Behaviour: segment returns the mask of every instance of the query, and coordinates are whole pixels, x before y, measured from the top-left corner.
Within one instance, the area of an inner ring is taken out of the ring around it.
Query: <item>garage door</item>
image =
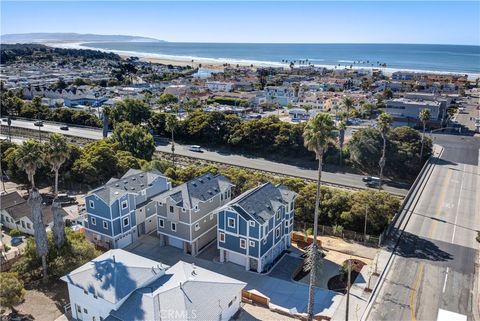
[[[168,245],[181,249],[183,249],[183,241],[172,237],[168,237]]]
[[[245,266],[246,261],[246,257],[243,256],[239,254],[232,252],[227,252],[228,257],[228,261],[232,262],[233,263],[238,264],[242,266]]]
[[[117,244],[116,248],[123,248],[127,246],[132,243],[132,236],[133,235],[129,234],[123,237],[118,240],[117,239]]]

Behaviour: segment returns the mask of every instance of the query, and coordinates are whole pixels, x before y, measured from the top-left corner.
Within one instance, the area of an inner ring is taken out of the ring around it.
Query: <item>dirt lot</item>
[[[24,302],[16,307],[19,313],[23,315],[31,315],[36,320],[54,321],[54,320],[64,313],[63,306],[68,302],[68,292],[67,285],[63,282],[58,280],[56,281],[44,286],[39,286],[33,289],[27,286],[27,290],[25,294],[25,298]]]

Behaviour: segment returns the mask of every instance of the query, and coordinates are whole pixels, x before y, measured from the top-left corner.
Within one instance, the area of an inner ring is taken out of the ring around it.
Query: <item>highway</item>
[[[246,167],[257,170],[261,170],[315,180],[317,177],[317,171],[313,168],[307,168],[297,165],[285,164],[272,161],[262,158],[251,157],[214,150],[206,150],[201,153],[189,151],[187,145],[176,144],[176,154],[184,156],[225,163],[231,165]],[[324,171],[322,174],[322,180],[327,183],[356,188],[366,188],[361,175],[349,173],[328,172]],[[77,127],[70,127],[68,131],[61,130],[59,124],[44,122],[44,126],[40,128],[42,132],[56,132],[68,135],[92,139],[102,139],[102,131],[97,129]],[[408,186],[392,183],[394,182],[386,182],[384,186],[384,190],[394,194],[405,196],[408,190]],[[32,121],[22,120],[12,120],[12,127],[28,128],[38,130]],[[171,152],[171,144],[157,145],[156,150],[163,152]],[[2,120],[2,126],[6,124]]]
[[[480,230],[480,138],[474,137],[435,135],[435,142],[444,148],[443,153],[439,159],[434,159],[429,178],[419,189],[407,210],[410,215],[403,233],[399,230],[395,231],[397,236],[401,235],[383,284],[366,320],[436,320],[440,309],[460,314],[471,320],[479,320],[478,281],[475,277],[475,267],[478,262],[478,252],[480,244],[475,239],[477,231]],[[389,245],[393,247],[394,240]]]

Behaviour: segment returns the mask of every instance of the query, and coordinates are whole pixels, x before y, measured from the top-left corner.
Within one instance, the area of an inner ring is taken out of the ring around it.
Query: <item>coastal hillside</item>
[[[0,36],[0,41],[2,44],[9,43],[57,43],[82,42],[164,42],[161,40],[145,37],[122,35],[109,35],[89,34],[67,33],[22,33],[20,34],[6,34]]]
[[[116,54],[94,50],[82,49],[76,49],[54,48],[39,44],[2,44],[0,51],[0,64],[4,64],[12,62],[54,61],[54,59],[66,58],[79,59],[102,59],[115,61],[119,61],[121,58]]]

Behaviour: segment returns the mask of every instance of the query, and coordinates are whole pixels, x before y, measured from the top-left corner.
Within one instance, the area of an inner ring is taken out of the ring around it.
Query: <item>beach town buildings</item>
[[[167,178],[160,173],[155,171],[146,172],[139,170],[131,169],[119,179],[112,178],[104,185],[89,192],[85,198],[86,218],[85,226],[88,238],[94,243],[105,248],[122,248],[130,244],[142,235],[155,231],[157,226],[156,211],[156,202],[152,198],[166,191],[171,189],[171,184]]]
[[[232,91],[234,87],[234,83],[230,82],[211,81],[207,81],[206,83],[207,89],[213,92],[228,92]]]
[[[157,205],[158,225],[158,233],[161,245],[168,245],[182,249],[186,253],[195,256],[205,247],[215,240],[217,233],[216,229],[217,225],[215,210],[222,206],[231,200],[232,190],[233,184],[224,176],[220,174],[214,175],[210,173],[206,173],[174,188],[153,198]]]
[[[259,273],[267,271],[281,255],[291,244],[291,233],[293,229],[295,193],[282,185],[274,185],[270,183],[265,183],[242,194],[228,203],[218,211],[218,225],[217,246],[220,251],[220,262],[232,262],[244,266],[246,270],[251,270]]]
[[[432,100],[426,100],[403,98],[394,98],[396,99],[387,100],[386,105],[385,112],[391,115],[394,119],[401,120],[405,119],[418,120],[420,111],[427,108],[430,112],[430,119],[433,121],[437,121],[441,119],[446,111],[442,103],[443,102]]]
[[[12,229],[17,229],[26,234],[34,235],[34,230],[32,214],[32,208],[24,198],[16,191],[7,193],[0,196],[0,212],[1,224],[7,228]],[[46,229],[50,229],[53,225],[53,214],[51,210],[51,205],[42,207],[42,217]],[[65,218],[68,214],[62,209],[60,210]]]
[[[67,283],[72,315],[76,320],[113,321],[160,320],[213,320],[228,321],[239,310],[241,301],[241,292],[246,284],[237,280],[182,261],[170,267],[163,264],[135,254],[119,249],[115,249],[107,252],[67,274],[60,279]]]

